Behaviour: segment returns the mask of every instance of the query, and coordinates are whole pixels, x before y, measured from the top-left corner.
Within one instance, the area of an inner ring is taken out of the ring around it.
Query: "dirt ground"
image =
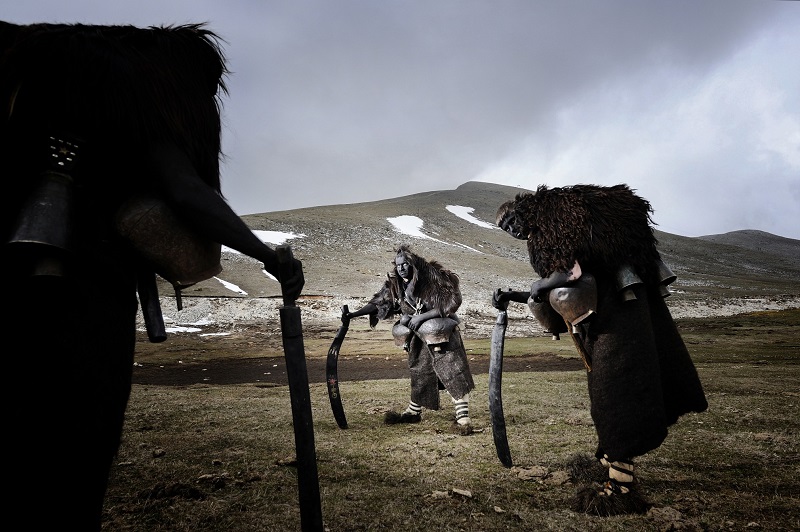
[[[219,385],[253,383],[269,386],[287,385],[286,367],[279,324],[273,320],[255,324],[211,324],[203,326],[201,332],[169,332],[167,342],[153,344],[148,341],[143,331],[139,331],[133,375],[133,384],[152,385],[185,386],[196,384],[215,384]],[[389,324],[381,323],[376,330],[370,330],[364,321],[351,324],[338,357],[338,375],[340,382],[408,378],[406,354],[393,344]],[[561,341],[550,344],[548,336],[526,330],[526,320],[510,320],[506,338],[540,339],[538,346],[522,342],[524,350],[508,357],[508,350],[503,362],[503,372],[532,371],[537,372],[583,370],[583,364],[576,355],[569,339],[564,334]],[[302,323],[309,383],[326,383],[327,352],[337,331],[335,321],[309,320]],[[472,320],[481,322],[482,326],[465,327],[462,332],[472,373],[476,375],[488,373],[489,363],[488,341],[493,323],[489,320]],[[704,319],[703,332],[711,334],[719,328],[722,333],[730,325],[723,320]],[[692,329],[695,318],[676,319],[679,329]],[[470,349],[470,342],[483,341],[480,349]]]
[[[267,298],[236,298],[194,297],[185,299],[183,309],[177,312],[173,301],[161,301],[168,327],[187,327],[193,331],[168,331],[168,339],[162,343],[149,343],[140,322],[132,381],[136,384],[187,386],[194,384],[228,384],[257,383],[267,386],[287,384],[280,325],[277,318],[280,301]],[[366,317],[352,321],[339,356],[338,375],[341,382],[367,380],[409,378],[405,353],[392,344],[390,321],[381,322],[374,331],[368,328]],[[508,312],[509,321],[506,338],[540,339],[539,345],[524,344],[523,351],[504,358],[504,372],[583,370],[570,339],[563,335],[561,341],[548,345],[549,339],[524,306],[518,306]],[[360,306],[364,301],[339,297],[335,298],[306,298],[300,302],[309,383],[325,383],[327,352],[340,324],[338,319],[343,305]],[[703,302],[675,300],[671,311],[678,322],[714,316],[728,316],[746,312],[797,308],[799,301],[796,295],[770,298],[724,299]],[[462,304],[462,330],[472,373],[476,375],[488,373],[488,340],[492,335],[496,314],[484,301],[469,300]],[[469,350],[469,342],[482,342],[480,349]]]
[[[169,334],[166,343],[150,344],[144,335],[140,334],[136,352],[136,363],[133,370],[133,383],[147,385],[186,386],[194,384],[213,384],[220,385],[250,383],[258,383],[268,386],[287,385],[286,362],[283,354],[280,332],[267,327],[241,326],[234,331],[210,328],[203,335],[182,333]],[[338,373],[340,382],[408,378],[408,371],[405,352],[394,346],[388,331],[351,330],[346,336],[338,358]],[[331,327],[308,326],[304,328],[304,340],[306,348],[306,363],[309,383],[326,383],[327,352],[336,331]],[[564,357],[547,351],[504,357],[503,372],[528,371],[558,371],[581,370],[583,366],[579,359]],[[476,375],[489,373],[489,352],[476,353],[468,351],[470,370]],[[570,340],[562,339],[560,343],[565,344]]]
[[[256,359],[227,359],[211,360],[201,363],[136,366],[133,373],[133,383],[138,384],[183,386],[202,383],[222,385],[248,383],[262,383],[266,385],[287,385],[285,359],[280,356]],[[408,369],[401,359],[376,357],[364,358],[339,357],[338,368],[340,381],[354,381],[408,378]],[[503,372],[528,371],[566,371],[584,369],[579,359],[566,359],[550,353],[519,356],[504,359]],[[306,360],[309,383],[324,383],[326,379],[326,359],[314,357]],[[488,373],[489,357],[485,355],[470,356],[470,369],[474,375]]]

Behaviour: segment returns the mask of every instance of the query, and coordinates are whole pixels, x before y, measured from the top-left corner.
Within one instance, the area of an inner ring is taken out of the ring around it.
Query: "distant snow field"
[[[409,215],[403,215],[386,219],[400,233],[416,238],[434,240],[438,242],[467,249],[481,254],[482,252],[473,248],[457,242],[446,242],[428,235],[423,232],[424,221],[420,217]],[[447,205],[446,209],[460,218],[478,226],[489,229],[495,229],[496,226],[483,221],[471,215],[475,208],[452,205]]]
[[[498,227],[494,224],[485,222],[475,217],[471,214],[475,209],[471,207],[467,207],[455,205],[448,205],[446,209],[458,217],[463,219],[478,226],[490,229],[497,229]]]

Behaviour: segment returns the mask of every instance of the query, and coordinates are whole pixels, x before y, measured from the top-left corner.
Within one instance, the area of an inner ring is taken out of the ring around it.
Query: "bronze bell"
[[[616,274],[617,289],[622,293],[623,301],[628,301],[635,300],[636,297],[632,289],[633,285],[642,284],[642,280],[631,266],[626,264],[619,268]]]
[[[416,332],[428,345],[443,344],[448,342],[453,331],[459,324],[459,322],[454,315],[449,317],[439,317],[429,319],[422,323]]]
[[[81,141],[71,135],[48,136],[46,143],[47,149],[47,169],[38,176],[39,181],[21,208],[9,242],[18,260],[30,275],[63,276],[66,272],[67,255],[72,251],[74,245],[75,215],[74,182],[71,174],[77,164]]]
[[[392,329],[392,335],[394,340],[395,346],[407,348],[409,342],[413,333],[408,327],[397,322],[394,325]]]
[[[574,326],[588,319],[596,312],[598,300],[596,279],[591,274],[584,272],[579,279],[567,286],[555,288],[550,290],[548,298],[551,307],[565,320],[571,324],[575,333]]]
[[[666,285],[672,284],[677,278],[677,275],[673,273],[671,269],[662,261],[658,259],[657,264],[657,272],[658,278],[661,284]]]
[[[176,215],[166,202],[153,196],[133,196],[124,203],[116,214],[115,225],[118,234],[127,240],[139,254],[143,258],[152,266],[156,273],[169,282],[178,290],[210,278],[221,272],[221,245],[203,237]]]
[[[671,294],[667,286],[672,283],[677,279],[677,275],[673,273],[671,269],[662,261],[658,260],[656,265],[657,269],[657,277],[659,281],[659,290],[662,297],[667,297]]]
[[[74,184],[71,176],[61,172],[47,171],[40,175],[40,182],[23,205],[18,216],[14,230],[8,243],[16,252],[20,252],[31,261],[30,270],[31,275],[50,275],[57,276],[64,275],[65,261],[66,255],[73,249],[74,227]]]

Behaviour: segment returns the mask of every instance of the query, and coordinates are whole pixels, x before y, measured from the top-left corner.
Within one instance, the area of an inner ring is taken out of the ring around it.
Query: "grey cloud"
[[[636,0],[590,1],[478,1],[452,0],[392,2],[341,0],[196,2],[142,2],[126,13],[113,7],[76,0],[68,4],[46,1],[16,6],[10,10],[30,23],[38,14],[103,23],[123,20],[140,25],[205,21],[224,38],[231,69],[230,96],[225,102],[223,191],[238,213],[252,213],[334,203],[351,203],[456,186],[505,165],[523,165],[519,152],[540,152],[521,184],[516,175],[509,175],[507,184],[534,186],[551,171],[555,161],[590,155],[591,149],[579,151],[581,135],[602,140],[609,128],[634,140],[642,121],[659,119],[665,132],[660,139],[651,131],[646,141],[673,150],[680,144],[668,136],[671,123],[658,113],[677,109],[722,66],[762,39],[774,39],[800,23],[800,3],[729,0],[641,2]],[[676,150],[663,175],[620,174],[611,163],[612,154],[596,152],[578,167],[608,167],[607,173],[592,179],[623,182],[676,203],[661,204],[662,213],[680,213],[686,205],[662,190],[661,182],[673,180],[688,190],[701,168],[711,190],[720,191],[732,173],[752,171],[752,139],[734,132],[736,149],[705,152],[699,161]],[[688,234],[762,227],[743,225],[765,220],[761,213],[775,208],[773,199],[760,197],[758,206],[736,198],[714,204],[715,211],[676,227]],[[784,192],[791,177],[774,169],[763,177]],[[654,156],[645,166],[655,166],[665,154],[646,147],[635,152],[636,157]],[[800,238],[795,225],[775,222],[773,233]],[[753,120],[746,109],[712,119],[732,122]],[[798,82],[797,74],[784,73],[780,79],[789,92]],[[800,112],[797,101],[783,104],[784,114],[796,118]],[[761,60],[777,69],[787,68],[779,54]],[[608,143],[623,156],[632,146],[621,141]],[[554,185],[584,180],[584,175],[564,175]],[[800,218],[796,207],[789,204],[787,213]]]

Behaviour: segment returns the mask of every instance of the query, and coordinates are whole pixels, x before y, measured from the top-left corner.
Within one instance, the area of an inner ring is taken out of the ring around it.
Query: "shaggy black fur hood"
[[[587,270],[600,274],[614,272],[626,262],[647,276],[659,256],[651,218],[652,208],[649,202],[635,194],[627,185],[622,184],[614,186],[578,185],[550,189],[542,184],[534,193],[518,194],[514,201],[503,205],[498,215],[513,210],[518,230],[523,238],[527,235],[527,242],[532,268],[543,278],[557,271],[568,271],[576,260]]]

